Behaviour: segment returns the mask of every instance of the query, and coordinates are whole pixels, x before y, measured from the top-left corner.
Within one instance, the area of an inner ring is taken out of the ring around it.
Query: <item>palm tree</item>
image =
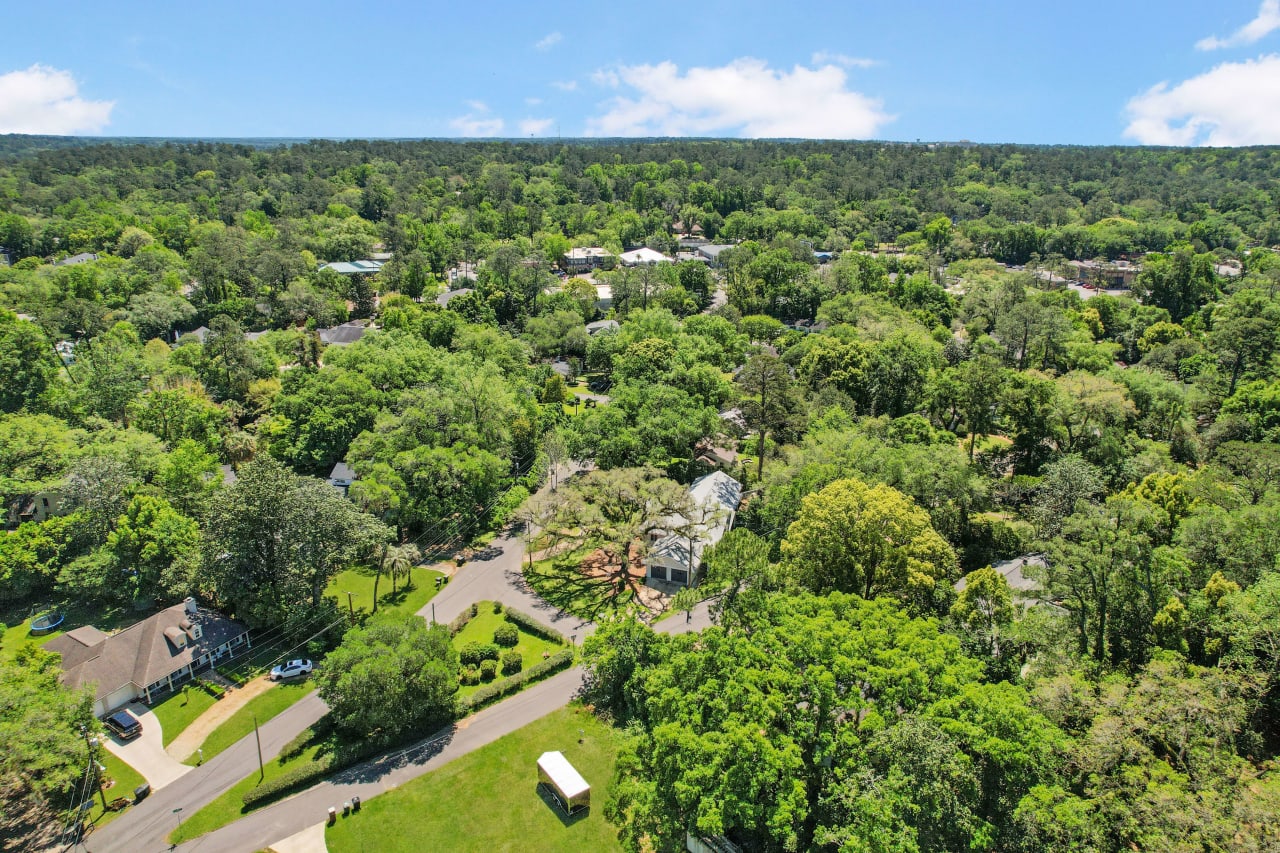
[[[378,603],[378,587],[381,575],[384,571],[390,576],[392,583],[392,595],[396,590],[395,585],[397,577],[406,577],[406,589],[411,579],[411,570],[420,556],[419,548],[412,544],[402,545],[384,545],[378,564],[373,594],[373,611],[376,612]]]

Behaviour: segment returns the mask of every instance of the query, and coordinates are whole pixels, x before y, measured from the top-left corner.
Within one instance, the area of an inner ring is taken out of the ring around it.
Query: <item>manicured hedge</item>
[[[489,685],[482,686],[473,693],[460,701],[460,713],[464,715],[475,711],[496,700],[519,690],[525,685],[541,679],[566,668],[574,662],[574,649],[565,649],[527,669]]]
[[[332,753],[292,769],[279,776],[267,781],[243,794],[242,801],[246,807],[251,807],[270,800],[296,788],[307,786],[320,780],[326,775],[355,762],[350,759],[338,766]]]
[[[498,668],[498,661],[491,659],[485,659],[480,662],[479,672],[481,680],[486,682],[491,681],[496,677]]]
[[[467,609],[450,622],[448,628],[452,637],[462,631],[475,615],[472,609]]]
[[[509,648],[516,646],[519,641],[519,629],[514,623],[508,622],[504,622],[495,628],[493,639],[494,643],[499,646]]]
[[[498,661],[500,653],[500,648],[492,643],[468,642],[459,651],[460,663],[464,666],[479,666],[485,660]]]
[[[557,631],[546,626],[532,617],[514,608],[507,607],[504,615],[506,620],[516,625],[521,629],[550,641],[562,644],[566,644],[566,638]]]
[[[501,657],[502,667],[502,671],[505,676],[510,676],[522,670],[523,664],[522,655],[517,651],[513,649],[503,653]]]

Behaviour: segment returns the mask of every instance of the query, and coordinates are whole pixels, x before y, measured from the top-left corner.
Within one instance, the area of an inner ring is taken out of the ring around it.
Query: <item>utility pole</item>
[[[431,605],[432,609],[432,624],[436,624],[435,608],[435,604],[433,601]]]
[[[351,617],[354,619],[354,615],[353,598],[354,592],[348,591],[345,593],[348,597],[349,609]]]
[[[88,752],[90,765],[90,771],[93,776],[93,785],[97,789],[100,796],[104,812],[108,809],[104,791],[101,784],[96,757],[96,738],[91,738],[87,727],[82,725],[81,732],[84,736]]]
[[[265,776],[265,772],[263,764],[260,735],[256,718],[256,714],[252,714],[253,718],[258,757],[260,768],[260,783]]]

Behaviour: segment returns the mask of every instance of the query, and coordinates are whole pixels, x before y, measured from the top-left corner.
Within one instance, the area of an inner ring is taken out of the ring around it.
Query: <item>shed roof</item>
[[[321,265],[321,269],[330,269],[340,274],[346,275],[371,274],[378,272],[384,266],[384,261],[368,259],[349,262],[333,262]]]
[[[580,774],[559,751],[550,751],[542,754],[539,758],[537,764],[540,770],[546,773],[556,787],[565,798],[571,799],[589,791],[589,785]]]

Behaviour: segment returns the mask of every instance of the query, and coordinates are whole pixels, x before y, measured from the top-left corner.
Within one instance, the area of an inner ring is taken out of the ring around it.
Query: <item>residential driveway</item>
[[[193,769],[172,758],[164,749],[162,728],[159,719],[145,706],[139,703],[132,703],[126,707],[142,724],[142,735],[125,743],[109,732],[105,742],[106,748],[129,764],[145,778],[154,792],[173,782]]]
[[[87,849],[97,853],[150,853],[167,849],[165,836],[176,827],[175,807],[182,809],[181,816],[190,816],[257,768],[257,743],[252,733],[198,768],[185,768],[189,771],[183,779],[131,808],[120,818],[87,836]],[[261,748],[264,761],[269,761],[300,732],[320,718],[327,709],[316,693],[312,693],[261,726]],[[289,832],[275,837],[282,838]]]

